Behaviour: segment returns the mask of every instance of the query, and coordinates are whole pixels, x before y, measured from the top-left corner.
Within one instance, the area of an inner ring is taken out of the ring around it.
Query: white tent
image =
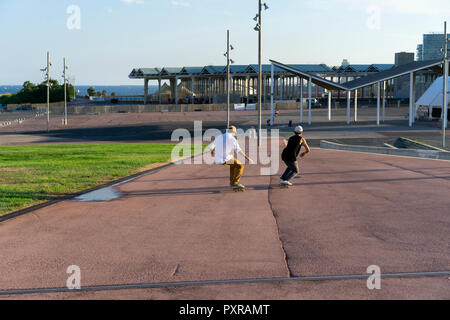
[[[443,100],[443,76],[437,78],[433,83],[424,93],[419,99],[416,103],[416,105],[423,106],[434,107],[438,107],[442,108]],[[447,95],[447,106],[450,101],[450,95]],[[448,78],[448,84],[447,88],[450,89],[450,78]]]

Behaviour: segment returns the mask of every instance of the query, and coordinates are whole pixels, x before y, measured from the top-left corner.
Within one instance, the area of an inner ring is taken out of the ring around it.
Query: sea
[[[129,96],[144,95],[144,85],[122,85],[116,86],[94,85],[76,85],[77,95],[87,95],[87,88],[93,87],[97,91],[101,91],[106,90],[108,94],[114,93],[118,96]],[[0,95],[5,93],[9,93],[13,94],[18,92],[22,89],[22,85],[0,85]],[[153,86],[149,85],[149,94],[157,92],[159,86]]]

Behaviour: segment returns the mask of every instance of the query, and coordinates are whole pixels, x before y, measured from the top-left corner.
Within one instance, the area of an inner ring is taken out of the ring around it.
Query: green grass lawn
[[[34,204],[77,192],[141,171],[155,164],[170,162],[173,145],[153,144],[85,144],[83,145],[53,145],[31,146],[0,146],[0,216],[5,214]]]

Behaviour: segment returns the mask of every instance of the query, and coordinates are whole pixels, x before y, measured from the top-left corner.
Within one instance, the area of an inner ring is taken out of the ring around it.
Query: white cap
[[[303,131],[303,127],[301,126],[297,126],[296,128],[295,126],[294,132],[297,133],[302,133]]]

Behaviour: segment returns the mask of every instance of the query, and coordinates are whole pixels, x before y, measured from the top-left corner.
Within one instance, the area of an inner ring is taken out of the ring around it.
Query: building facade
[[[410,80],[408,75],[394,79],[394,96],[397,98],[408,98],[409,96]],[[414,61],[414,53],[404,52],[397,52],[399,53],[395,53],[395,66],[405,65]]]
[[[417,60],[419,61],[439,59],[443,58],[444,36],[444,34],[435,33],[423,34],[423,43],[418,45],[417,50]],[[448,49],[449,56],[450,54],[450,46]],[[448,41],[450,41],[450,36],[448,36]]]
[[[417,46],[416,61],[421,61],[425,60],[423,58],[423,44],[420,44]]]

